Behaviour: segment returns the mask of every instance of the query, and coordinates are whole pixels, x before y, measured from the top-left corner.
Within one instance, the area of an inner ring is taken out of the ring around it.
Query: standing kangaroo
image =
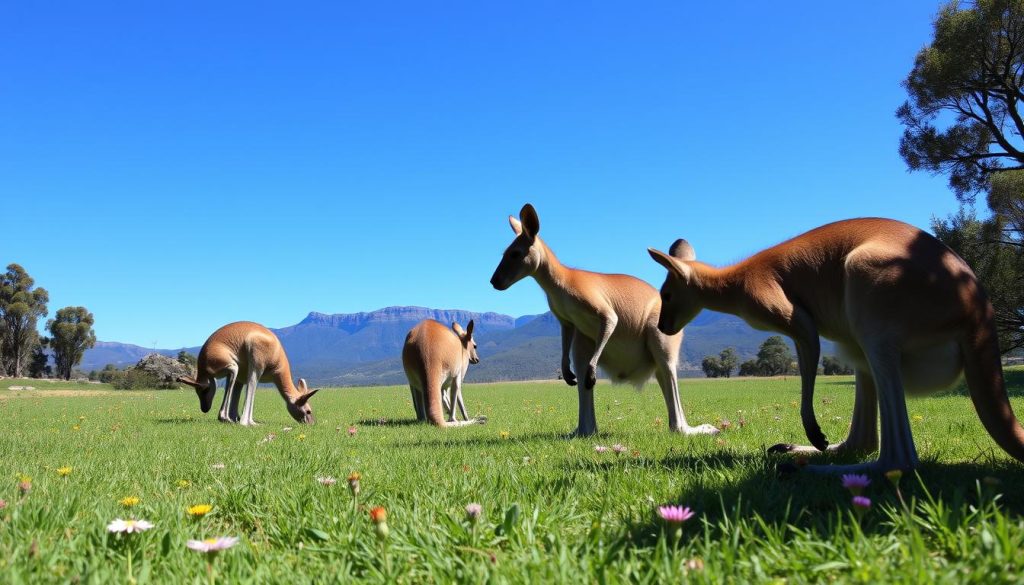
[[[811,466],[814,471],[838,471],[910,469],[919,464],[907,412],[904,392],[921,394],[951,385],[963,371],[978,416],[993,439],[1012,457],[1024,462],[1024,432],[1014,415],[1004,387],[992,306],[969,266],[949,248],[930,235],[910,225],[889,219],[866,218],[842,221],[822,226],[761,252],[733,266],[718,269],[696,261],[692,247],[682,239],[674,243],[671,256],[650,248],[651,257],[669,270],[661,291],[662,305],[658,328],[669,335],[680,330],[703,308],[737,315],[756,328],[784,333],[795,341],[801,378],[801,415],[806,434],[816,449],[870,453],[878,447],[877,418],[881,414],[880,456],[874,463],[843,466]],[[835,341],[842,355],[855,362],[856,388],[853,416],[848,438],[830,448],[814,416],[813,395],[819,352],[819,335]],[[775,445],[774,451],[810,451],[810,447]]]
[[[437,321],[426,319],[417,324],[407,335],[402,353],[403,366],[410,385],[413,403],[418,419],[440,427],[456,427],[487,422],[485,417],[467,418],[462,398],[462,384],[469,365],[479,363],[476,343],[473,338],[474,321],[470,320],[465,331],[458,323],[453,323],[450,329]],[[442,411],[444,402],[450,406],[449,420],[445,421]],[[463,421],[456,421],[455,416],[456,405],[462,410]],[[444,392],[450,390],[450,399],[444,399]]]
[[[611,375],[613,382],[627,382],[639,387],[654,374],[661,388],[668,412],[670,430],[687,434],[713,434],[719,432],[714,426],[707,424],[692,427],[687,424],[679,399],[677,379],[678,355],[683,336],[680,330],[667,335],[658,330],[657,321],[661,303],[657,291],[645,282],[627,275],[595,273],[564,267],[539,236],[540,222],[534,207],[527,203],[521,210],[519,219],[508,217],[515,238],[506,250],[490,281],[495,290],[505,290],[526,276],[532,276],[545,292],[551,310],[560,323],[562,340],[561,370],[567,385],[577,385],[576,375],[570,368],[569,352],[577,370],[583,369],[583,381],[578,387],[579,410],[577,427],[570,436],[589,436],[597,432],[593,392],[598,364]]]
[[[210,410],[216,390],[216,379],[226,377],[225,395],[218,418],[226,422],[238,422],[245,426],[254,425],[253,412],[255,394],[258,382],[270,382],[274,383],[285,402],[290,415],[298,422],[312,424],[315,420],[308,401],[318,390],[309,391],[304,380],[300,379],[298,387],[293,384],[288,359],[277,337],[267,327],[251,322],[236,322],[224,326],[214,332],[201,348],[198,358],[197,378],[181,377],[176,379],[195,388],[200,400],[201,411],[205,413]],[[238,401],[243,385],[246,390],[245,404],[240,419],[238,413]]]

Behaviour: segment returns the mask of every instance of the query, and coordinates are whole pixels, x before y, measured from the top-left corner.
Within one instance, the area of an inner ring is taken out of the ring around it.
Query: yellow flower
[[[296,438],[298,441],[302,441],[305,440],[306,436],[304,433],[300,433]]]
[[[500,438],[504,440],[509,438],[510,435],[508,431],[504,430],[499,433]]]
[[[176,482],[176,484],[179,489],[183,489],[187,488],[191,485],[190,481],[183,479],[181,479]]]
[[[120,504],[126,507],[132,507],[136,505],[140,502],[139,498],[135,496],[128,496],[119,500]]]
[[[80,425],[76,424],[72,426],[72,430],[75,431],[79,431],[80,429]]]
[[[886,477],[894,486],[898,485],[902,477],[903,472],[899,469],[895,469],[885,472]]]
[[[70,466],[62,466],[55,471],[62,477],[65,477],[71,474],[74,469]]]
[[[921,422],[923,421],[923,417],[920,415],[913,415],[912,420],[913,422],[918,423],[916,422]]]
[[[187,508],[187,513],[194,518],[200,518],[206,515],[212,510],[212,506],[208,504],[199,504]]]
[[[20,483],[31,483],[32,479],[31,477],[27,475],[22,473],[18,473],[16,476],[17,481]]]

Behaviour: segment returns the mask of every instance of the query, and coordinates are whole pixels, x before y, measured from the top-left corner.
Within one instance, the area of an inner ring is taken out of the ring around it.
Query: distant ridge
[[[435,309],[411,306],[394,306],[368,312],[341,314],[310,313],[297,324],[274,330],[288,353],[294,374],[305,378],[315,385],[386,385],[406,383],[399,356],[408,330],[422,319],[434,319],[446,324],[456,321],[464,326],[470,319],[474,319],[481,363],[472,367],[465,379],[469,382],[512,380],[550,379],[556,377],[560,361],[560,326],[551,313],[515,317],[493,312],[476,312],[458,309]],[[686,328],[681,358],[683,375],[699,375],[700,362],[705,355],[716,354],[728,346],[735,347],[742,360],[752,357],[769,333],[754,330],[734,316],[704,311]],[[166,355],[176,355],[181,349],[154,349],[114,342],[97,342],[96,347],[87,350],[80,368],[85,371],[103,368],[108,362],[121,367],[135,364],[145,355],[154,351]],[[186,349],[194,354],[211,331],[197,334],[197,345]],[[832,352],[831,344],[823,343],[822,354]]]

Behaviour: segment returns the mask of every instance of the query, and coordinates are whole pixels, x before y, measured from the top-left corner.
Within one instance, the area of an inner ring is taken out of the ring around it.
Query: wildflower
[[[381,506],[373,507],[369,512],[370,518],[374,525],[374,530],[378,538],[382,540],[386,539],[389,534],[389,529],[387,523],[387,513],[385,508]]]
[[[855,496],[859,496],[868,485],[870,485],[871,481],[866,475],[858,474],[844,474],[842,477],[842,486],[850,491]]]
[[[75,431],[79,431],[80,429],[80,425],[76,424],[72,426],[72,430]]]
[[[509,432],[505,430],[499,432],[499,435],[501,439],[506,440],[509,438]]]
[[[719,424],[718,426],[719,430],[723,431],[727,430],[732,427],[732,423],[727,419],[723,419]]]
[[[635,458],[641,457],[640,456],[640,451],[636,449],[634,449],[631,453],[631,455]]]
[[[2,510],[6,508],[7,507],[7,503],[5,499],[0,498],[0,510]]]
[[[213,555],[223,550],[233,547],[239,542],[239,538],[235,537],[219,537],[215,538],[210,538],[202,540],[188,540],[186,545],[189,549]]]
[[[675,524],[681,524],[694,516],[696,514],[688,507],[667,505],[658,508],[658,515],[667,522]]]
[[[349,436],[355,436],[357,433],[357,429],[355,426],[352,426],[348,427],[347,432]]]
[[[134,533],[143,532],[154,527],[155,525],[145,520],[136,520],[132,519],[124,520],[117,518],[107,526],[108,532],[115,533]]]
[[[120,504],[125,507],[132,507],[136,505],[140,502],[139,498],[135,496],[127,496],[119,500]]]
[[[471,523],[476,523],[480,516],[482,512],[482,506],[478,503],[470,503],[465,506],[465,510],[467,519]]]
[[[361,474],[357,471],[353,471],[347,478],[350,490],[354,496],[358,496],[360,489],[360,484]]]
[[[912,417],[912,421],[916,423],[918,422],[922,422],[923,420],[923,416],[919,415],[913,415]]]
[[[702,571],[705,565],[702,559],[698,558],[689,559],[685,564],[686,569],[692,571]]]
[[[32,485],[31,481],[27,480],[23,480],[18,483],[18,488],[21,495],[26,495],[32,490]]]
[[[623,445],[618,443],[614,444],[611,448],[617,455],[625,452],[629,449]]]
[[[316,478],[318,482],[322,485],[327,486],[331,486],[335,484],[337,480],[333,477],[329,476],[321,476]]]
[[[870,499],[866,497],[862,496],[854,496],[852,499],[852,503],[855,511],[859,517],[860,516],[871,508],[872,503]]]
[[[303,441],[306,439],[306,435],[304,433],[300,433],[296,438],[297,441]]]
[[[738,420],[737,423],[740,429],[746,426],[747,422],[745,418],[741,415]]]
[[[190,481],[183,479],[179,479],[176,483],[177,487],[180,489],[185,489],[189,487],[190,487],[191,483]]]
[[[294,429],[292,427],[288,427],[286,426],[281,429],[282,432],[289,432]]]
[[[893,469],[885,473],[886,478],[895,486],[899,486],[898,485],[902,477],[902,470],[898,469]]]
[[[186,511],[191,517],[196,518],[200,518],[204,516],[209,513],[213,509],[212,505],[206,504],[199,504],[188,507]]]
[[[377,424],[380,426],[383,426],[387,424],[387,419],[383,417],[381,417],[377,420]]]
[[[607,451],[608,451],[608,447],[601,445],[595,445],[594,450],[598,453],[603,453]]]
[[[73,471],[73,467],[69,466],[62,466],[56,470],[57,474],[62,477],[66,477],[70,475]]]
[[[262,443],[267,443],[273,441],[276,437],[275,433],[270,433],[264,438],[259,442]]]

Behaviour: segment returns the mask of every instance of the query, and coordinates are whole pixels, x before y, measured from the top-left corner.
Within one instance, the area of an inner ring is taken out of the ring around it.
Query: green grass
[[[487,425],[445,430],[414,424],[407,389],[396,387],[326,390],[313,399],[318,425],[305,428],[291,421],[275,391],[260,390],[256,406],[257,429],[220,424],[214,412],[202,416],[192,391],[115,392],[102,385],[35,385],[34,393],[5,390],[17,381],[0,382],[0,495],[8,504],[0,513],[0,583],[77,582],[128,582],[128,556],[137,582],[208,583],[206,559],[185,547],[186,539],[225,535],[242,536],[241,544],[215,558],[212,576],[219,582],[610,582],[876,582],[1003,582],[1024,580],[1023,466],[1005,457],[983,430],[968,399],[958,393],[908,402],[922,467],[900,483],[910,511],[903,508],[885,477],[875,477],[867,492],[875,506],[858,522],[838,478],[803,474],[778,478],[775,465],[788,459],[764,455],[764,448],[778,442],[804,442],[797,409],[798,382],[794,379],[685,381],[680,390],[690,424],[729,419],[733,426],[717,437],[685,437],[668,433],[660,390],[600,386],[597,393],[599,437],[582,440],[561,439],[576,423],[576,390],[555,383],[471,385],[464,391],[469,411],[491,417]],[[830,441],[844,438],[852,406],[851,378],[819,379],[818,416]],[[655,507],[667,503],[686,504],[698,513],[677,535],[655,519]],[[106,526],[115,517],[141,517],[157,524],[151,531],[126,538],[107,535]],[[390,534],[385,547],[376,539],[366,511],[377,504],[387,508]],[[344,479],[354,469],[363,474],[357,510]],[[485,512],[475,530],[465,521],[464,505],[480,502]],[[214,512],[198,521],[187,518],[187,506],[212,503]],[[629,454],[595,453],[594,445],[628,445]],[[1024,372],[1010,372],[1013,395],[1024,393]],[[18,474],[32,477],[32,492],[19,496]],[[135,495],[142,501],[129,511],[117,501]],[[336,476],[338,484],[324,488],[315,477]],[[521,513],[498,531],[514,505]],[[57,474],[62,465],[74,468],[66,478]]]

